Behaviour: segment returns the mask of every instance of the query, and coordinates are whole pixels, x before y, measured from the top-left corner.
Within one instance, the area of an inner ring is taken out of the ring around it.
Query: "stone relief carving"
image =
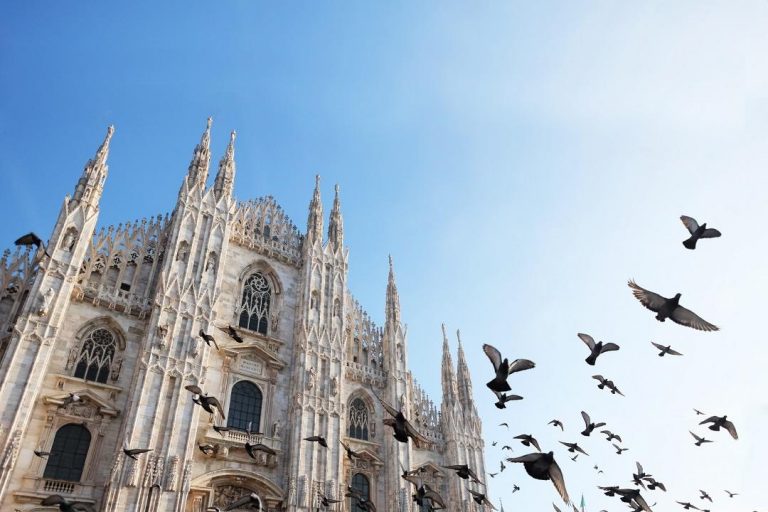
[[[44,317],[48,315],[51,304],[55,295],[53,288],[49,287],[45,293],[42,298],[42,303],[38,311],[39,316]]]
[[[77,237],[78,231],[75,227],[71,227],[67,229],[60,246],[63,250],[70,252],[73,250],[75,242]]]
[[[314,367],[310,367],[307,371],[307,379],[306,386],[307,390],[311,390],[314,388],[315,384],[316,375],[316,371]]]
[[[339,382],[337,377],[335,376],[331,379],[330,392],[331,396],[336,396],[338,392],[338,386]]]
[[[171,457],[169,464],[165,482],[165,490],[173,492],[177,491],[178,470],[180,460],[179,456],[175,455]]]

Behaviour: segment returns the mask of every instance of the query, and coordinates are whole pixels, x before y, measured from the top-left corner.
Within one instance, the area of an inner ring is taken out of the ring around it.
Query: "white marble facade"
[[[417,469],[449,500],[449,510],[479,510],[468,498],[466,483],[439,466],[465,462],[484,475],[483,440],[461,342],[455,369],[443,329],[442,403],[436,407],[408,372],[407,347],[391,259],[387,286],[384,327],[377,326],[347,288],[348,251],[345,246],[338,187],[325,232],[318,179],[309,208],[306,232],[302,234],[270,196],[239,203],[232,198],[235,174],[234,132],[211,187],[207,186],[210,157],[210,120],[182,182],[172,214],[114,227],[96,229],[113,128],[85,168],[72,196],[67,196],[45,250],[5,251],[0,262],[0,395],[0,510],[44,510],[39,501],[51,493],[91,504],[99,511],[203,512],[209,506],[225,504],[247,493],[258,494],[266,510],[316,511],[320,494],[339,498],[350,483],[366,481],[379,511],[412,511],[409,484],[399,477],[401,466]],[[383,424],[385,413],[370,389],[393,403],[400,402],[429,443],[422,446],[397,443]],[[255,437],[278,453],[250,458],[243,447],[248,436],[238,426],[220,434],[212,428],[243,418],[256,413]],[[194,404],[185,386],[195,384],[220,400],[228,419],[214,418]],[[153,449],[135,461],[122,455],[122,447]],[[364,454],[352,463],[345,456],[340,439]],[[328,450],[301,439],[318,433],[328,440]],[[220,350],[207,346],[197,334],[201,329],[214,336]],[[230,324],[244,341],[238,344],[225,331]],[[348,499],[330,510],[350,510]],[[35,456],[34,450],[52,452],[46,459]],[[213,445],[208,455],[199,450],[199,444]],[[244,402],[250,412],[234,412]]]

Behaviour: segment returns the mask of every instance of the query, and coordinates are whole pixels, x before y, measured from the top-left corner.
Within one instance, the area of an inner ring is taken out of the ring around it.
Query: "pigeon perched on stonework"
[[[633,280],[629,280],[628,285],[633,291],[633,295],[648,309],[657,313],[655,318],[663,323],[667,318],[680,325],[703,331],[716,331],[720,329],[716,326],[706,321],[691,311],[679,305],[681,294],[677,293],[673,298],[667,298],[645,289],[636,284]]]
[[[584,360],[590,365],[594,366],[599,355],[609,351],[616,351],[621,348],[615,343],[604,343],[601,341],[596,343],[591,335],[581,333],[576,334],[585,344],[590,350],[590,355]]]
[[[554,458],[552,451],[545,453],[532,453],[518,457],[506,459],[508,462],[517,463],[523,463],[526,472],[532,477],[539,480],[551,480],[557,491],[565,503],[569,503],[570,501],[566,488],[563,475],[561,470]]]
[[[683,354],[679,352],[672,349],[670,345],[666,346],[653,342],[650,343],[660,350],[659,357],[662,357],[667,354],[671,355],[682,356]]]
[[[493,366],[495,373],[495,377],[485,385],[495,392],[503,392],[512,390],[507,381],[510,374],[521,371],[527,370],[535,367],[535,362],[525,359],[517,359],[511,362],[506,358],[502,359],[501,353],[494,347],[488,344],[484,344],[483,349]]]
[[[683,215],[680,219],[691,235],[689,238],[682,242],[687,249],[694,250],[699,239],[706,238],[716,238],[721,236],[721,232],[716,229],[708,228],[706,223],[699,225],[696,220],[691,217]]]
[[[702,425],[708,423],[712,423],[712,425],[708,426],[709,429],[715,431],[719,431],[721,427],[728,431],[733,438],[734,439],[738,439],[738,435],[734,425],[731,421],[727,420],[727,416],[717,417],[719,416],[712,416],[699,423]]]

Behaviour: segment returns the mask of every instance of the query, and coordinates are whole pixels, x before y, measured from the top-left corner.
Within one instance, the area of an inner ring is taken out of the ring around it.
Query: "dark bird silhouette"
[[[340,440],[341,445],[342,445],[345,450],[348,459],[352,460],[356,458],[359,458],[360,454],[357,452],[351,449],[347,444]]]
[[[473,470],[465,464],[459,464],[461,465],[456,465],[442,466],[443,468],[450,469],[456,472],[457,476],[463,479],[470,479],[475,482],[483,484],[477,477]]]
[[[712,416],[705,420],[699,423],[702,425],[708,423],[712,423],[712,425],[708,426],[709,429],[715,431],[719,431],[721,427],[726,429],[733,439],[738,439],[738,435],[734,425],[731,421],[727,420],[727,415],[720,417],[716,416]]]
[[[497,441],[493,441],[492,444],[492,446],[496,446],[497,445]]]
[[[320,505],[324,507],[328,507],[335,503],[340,503],[341,501],[342,500],[338,500],[329,498],[322,494],[319,495],[320,501]]]
[[[489,506],[493,510],[497,510],[495,506],[488,500],[484,493],[481,493],[468,488],[468,490],[472,496],[472,499],[477,503],[481,505],[485,505]]]
[[[502,423],[500,423],[499,426],[503,426],[507,428],[508,430],[509,426],[508,423],[504,422]]]
[[[252,444],[249,439],[245,444],[245,449],[248,454],[252,459],[256,459],[256,452],[263,452],[269,455],[277,455],[277,452],[271,448],[261,443],[256,443]]]
[[[611,432],[612,431],[606,430],[601,430],[600,433],[602,433],[606,435],[606,440],[610,442],[614,439],[618,440],[619,442],[623,442],[620,436]]]
[[[489,473],[489,475],[491,478],[495,478],[496,475],[498,475],[498,472],[494,473]]]
[[[532,435],[526,434],[522,434],[514,437],[514,439],[519,439],[524,446],[529,446],[533,445],[538,451],[541,451],[540,445],[536,439]]]
[[[229,427],[225,426],[219,426],[215,425],[214,424],[213,429],[223,437],[226,432],[229,432]]]
[[[214,446],[212,444],[206,443],[204,444],[199,444],[198,447],[202,453],[206,455],[210,455],[214,454],[216,450]]]
[[[41,501],[41,506],[54,506],[58,505],[60,512],[93,512],[93,508],[91,505],[67,500],[60,495],[56,494],[47,497]]]
[[[44,458],[49,456],[51,452],[35,450],[33,452],[37,457]]]
[[[217,344],[215,339],[212,335],[208,334],[201,328],[199,331],[199,335],[205,342],[210,348],[212,342],[217,351],[219,350],[218,344]]]
[[[675,350],[671,349],[671,345],[665,346],[651,341],[651,344],[660,350],[659,357],[662,357],[667,354],[672,355],[678,356],[682,356],[683,354]]]
[[[712,499],[707,492],[703,491],[704,490],[699,490],[700,494],[701,492],[700,499],[705,500],[705,499],[711,502],[713,501]]]
[[[517,359],[510,363],[507,358],[502,359],[501,353],[494,347],[488,344],[484,344],[483,349],[493,366],[495,373],[495,377],[486,384],[492,391],[499,392],[511,391],[511,389],[507,381],[509,375],[513,373],[530,369],[535,367],[535,363],[526,359]]]
[[[152,449],[133,449],[123,448],[123,452],[126,453],[124,454],[134,460],[138,460],[139,459],[135,456],[145,453],[153,451]]]
[[[264,511],[261,500],[257,494],[252,493],[233,502],[223,509],[225,512],[247,507],[257,511]]]
[[[687,249],[694,250],[699,239],[706,238],[716,238],[721,236],[721,232],[713,228],[707,228],[706,223],[699,225],[696,220],[691,217],[683,215],[680,219],[691,235],[689,238],[682,242]]]
[[[569,458],[573,461],[576,461],[577,457],[578,459],[579,454],[576,454],[572,457]]]
[[[591,422],[590,416],[584,411],[581,411],[581,414],[586,426],[584,431],[581,432],[581,435],[585,436],[589,436],[595,428],[597,428],[607,425],[604,422],[596,423]]]
[[[529,476],[539,480],[551,480],[557,491],[566,504],[570,502],[566,488],[563,475],[561,470],[554,458],[552,451],[545,453],[532,453],[518,457],[506,459],[508,462],[517,463],[523,463],[525,469]]]
[[[680,325],[703,331],[718,331],[718,327],[706,321],[691,311],[679,305],[681,294],[677,293],[673,298],[669,299],[641,287],[632,280],[629,280],[628,286],[633,289],[633,295],[648,309],[657,313],[655,318],[663,323],[668,317],[674,322]]]
[[[304,438],[304,440],[312,442],[316,442],[321,446],[325,448],[329,447],[328,446],[326,441],[324,437],[320,436],[309,436],[311,437]]]
[[[657,488],[661,489],[662,491],[666,492],[666,488],[664,484],[658,481],[652,477],[651,476],[647,476],[643,478],[648,483],[647,488],[650,490],[654,490]]]
[[[700,410],[693,408],[695,409],[693,409],[697,416],[698,415],[703,415],[706,414],[701,411],[698,411]]]
[[[229,324],[226,331],[227,333],[235,342],[240,343],[244,343],[243,339],[235,329],[230,325]]]
[[[374,504],[367,498],[363,496],[360,492],[356,490],[351,487],[348,487],[344,497],[351,497],[354,501],[356,507],[360,510],[367,512],[376,512],[376,508]]]
[[[520,487],[518,485],[514,484],[513,483],[513,488],[512,493],[514,493],[520,490]]]
[[[499,409],[506,409],[506,402],[520,400],[524,399],[522,396],[513,394],[502,393],[495,391],[494,392],[497,398],[497,400],[494,405]]]
[[[48,252],[42,241],[34,232],[30,232],[18,238],[14,243],[17,246],[35,246],[39,252],[40,248],[43,250],[44,254],[50,258],[51,256]]]
[[[723,491],[726,492],[729,496],[729,498],[733,498],[734,496],[738,495],[738,493],[734,493],[727,490]]]
[[[417,475],[409,475],[402,477],[411,483],[415,486],[416,492],[412,496],[413,501],[417,503],[421,507],[427,507],[427,510],[433,510],[447,508],[441,496],[427,484],[423,482],[423,479]]]
[[[689,509],[700,510],[699,508],[692,504],[688,502],[681,502],[677,501],[678,504],[682,505],[684,509],[689,510]]]
[[[616,454],[621,455],[624,451],[628,451],[630,449],[626,448],[622,448],[617,445],[614,443],[612,443],[612,446],[617,450]]]
[[[696,441],[695,444],[696,446],[700,446],[704,443],[709,443],[713,442],[713,441],[705,439],[704,437],[701,437],[692,432],[688,432],[693,436]]]
[[[554,427],[558,427],[561,428],[561,431],[564,431],[563,423],[560,420],[554,419],[551,421],[547,423],[554,426]]]
[[[385,409],[392,417],[384,420],[384,424],[393,428],[393,437],[400,442],[407,443],[410,436],[414,441],[427,445],[428,440],[411,425],[404,415],[401,410],[398,410],[377,395],[371,387],[372,394],[373,393]]]
[[[506,467],[503,463],[503,461],[500,461],[500,472],[503,472]]]
[[[597,359],[600,354],[610,351],[616,351],[621,348],[615,343],[604,343],[601,341],[596,343],[592,337],[588,334],[578,333],[578,337],[585,343],[590,350],[590,355],[584,360],[590,365],[595,365]]]
[[[595,375],[591,377],[599,382],[597,387],[600,389],[608,388],[612,394],[618,394],[624,396],[622,392],[618,388],[612,380],[604,378],[602,375]]]
[[[200,387],[193,385],[189,385],[184,388],[193,393],[193,402],[199,405],[207,412],[213,416],[217,410],[222,419],[226,419],[220,402],[215,397],[204,394]]]
[[[631,505],[637,510],[648,512],[652,512],[652,510],[644,499],[640,494],[640,491],[636,489],[618,489],[613,491],[620,496],[622,501]]]
[[[503,445],[505,446],[502,446],[502,450],[504,450],[515,451],[510,447],[512,446],[507,445]]]
[[[584,454],[588,456],[589,454],[582,449],[583,448],[579,447],[577,443],[569,443],[560,441],[560,443],[567,447],[569,452],[573,453],[577,451]]]

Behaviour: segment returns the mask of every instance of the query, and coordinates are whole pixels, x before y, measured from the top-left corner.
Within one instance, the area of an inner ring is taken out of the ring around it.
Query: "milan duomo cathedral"
[[[244,495],[257,494],[263,511],[322,511],[321,496],[342,500],[328,509],[348,512],[358,509],[344,495],[349,486],[368,498],[383,512],[419,511],[411,496],[414,487],[401,477],[401,467],[416,471],[443,496],[449,511],[481,511],[468,494],[468,483],[441,465],[468,463],[481,478],[485,473],[481,424],[473,399],[470,376],[459,339],[458,365],[454,368],[444,328],[442,347],[442,403],[437,408],[409,373],[406,337],[390,258],[383,327],[377,326],[347,288],[348,263],[338,186],[325,233],[318,178],[309,206],[306,233],[301,233],[271,196],[243,202],[234,201],[235,139],[234,131],[210,188],[210,118],[181,184],[172,214],[97,230],[100,199],[105,185],[112,126],[94,157],[88,161],[72,195],[65,197],[48,243],[4,252],[0,261],[0,511],[42,511],[41,500],[54,493],[101,511],[204,512],[210,507],[224,508]],[[401,409],[425,439],[398,443],[383,421],[390,417],[372,392]],[[194,385],[219,400],[225,415],[206,413],[186,386]],[[249,455],[244,446],[249,439],[271,449]],[[123,448],[151,448],[149,452],[129,458]],[[361,455],[350,460],[339,442],[343,441]],[[303,439],[315,435],[324,436],[329,447]],[[219,347],[206,343],[200,331],[212,335]]]

